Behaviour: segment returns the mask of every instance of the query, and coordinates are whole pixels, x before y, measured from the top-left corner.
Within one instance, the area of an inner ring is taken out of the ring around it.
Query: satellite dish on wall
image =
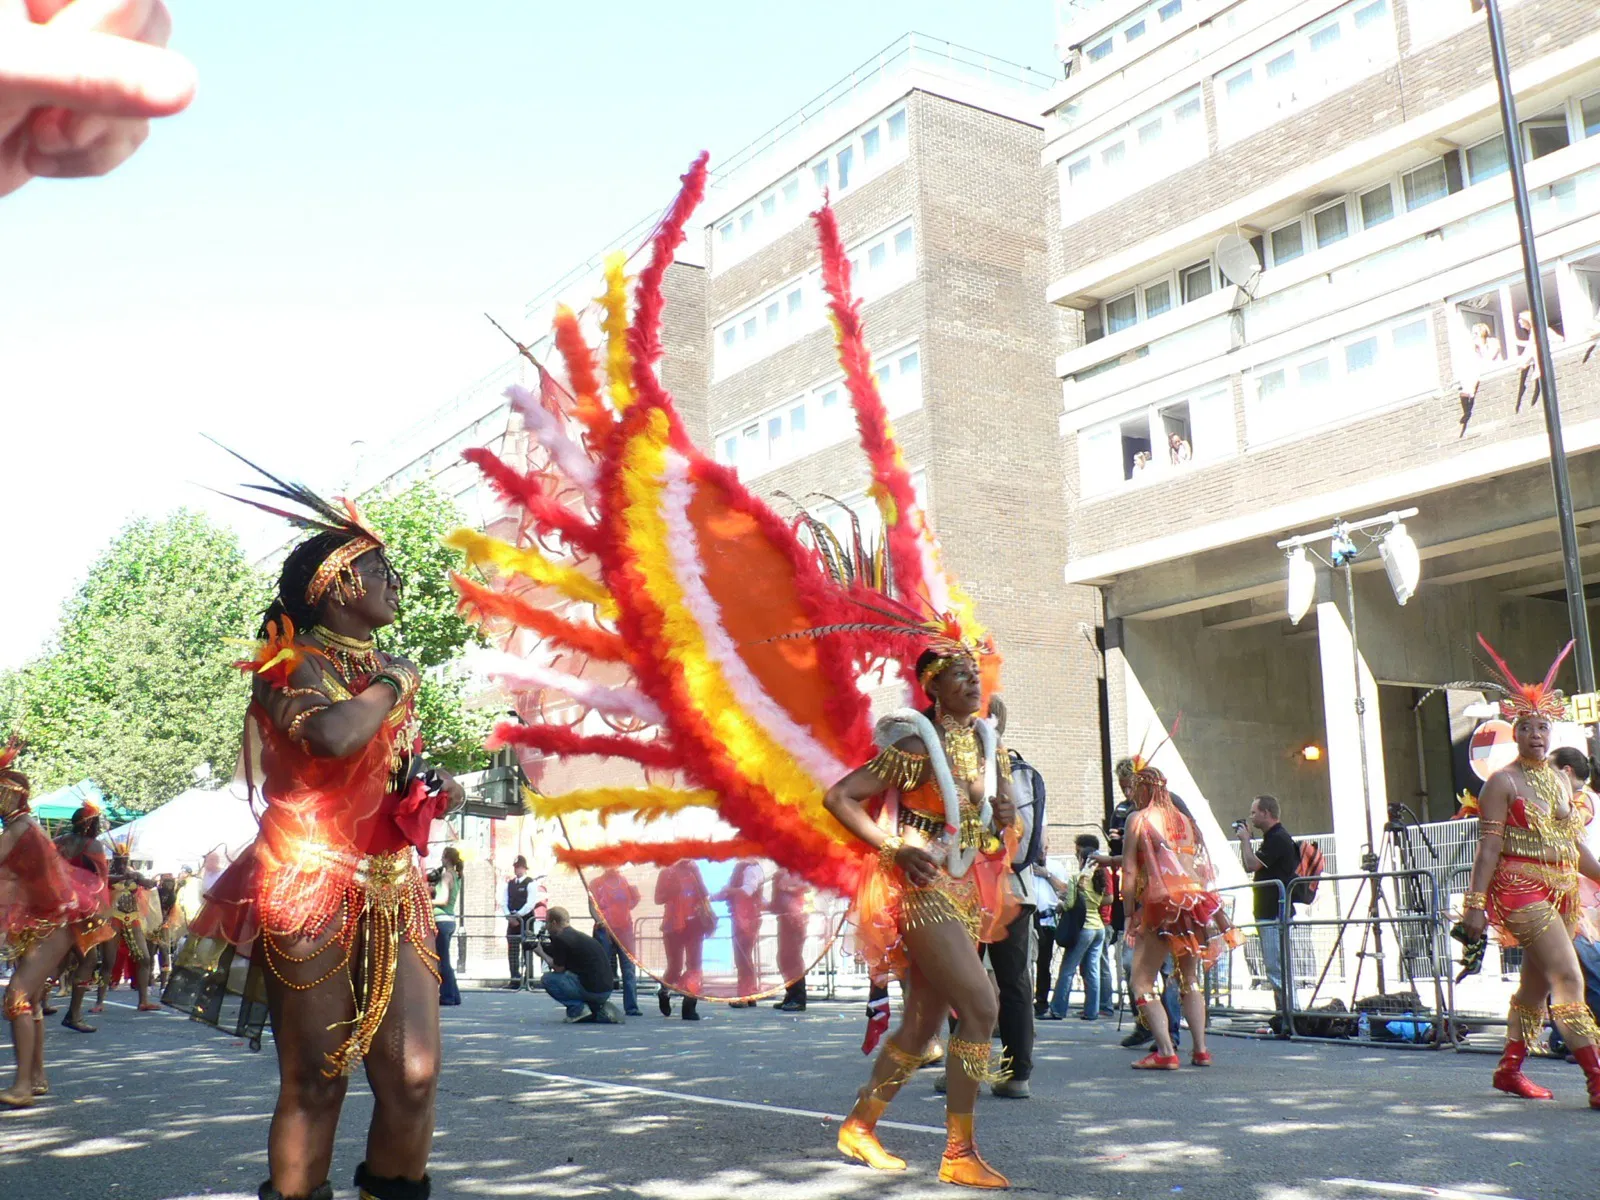
[[[1215,257],[1220,271],[1229,282],[1242,289],[1253,298],[1253,290],[1262,272],[1261,262],[1250,242],[1238,233],[1230,233],[1219,239],[1215,249]]]

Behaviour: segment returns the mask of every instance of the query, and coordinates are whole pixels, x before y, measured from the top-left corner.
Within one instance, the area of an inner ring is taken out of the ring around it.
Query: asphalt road
[[[1180,1197],[1184,1200],[1374,1200],[1415,1196],[1453,1200],[1576,1200],[1600,1196],[1600,1113],[1588,1109],[1577,1067],[1540,1060],[1529,1071],[1558,1092],[1555,1103],[1517,1102],[1488,1088],[1491,1056],[1213,1038],[1215,1068],[1157,1075],[1133,1072],[1109,1022],[1041,1023],[1031,1101],[981,1100],[978,1111],[979,1145],[1022,1194],[1058,1197]],[[647,1015],[621,1027],[569,1026],[542,993],[467,992],[465,1005],[445,1013],[446,1058],[432,1166],[436,1197],[644,1197],[657,1200],[914,1198],[963,1194],[936,1181],[943,1111],[926,1070],[891,1108],[883,1141],[911,1162],[906,1174],[877,1174],[837,1158],[832,1131],[865,1074],[860,1004],[815,1004],[803,1015],[714,1007],[700,1024],[660,1018],[646,997]],[[266,1174],[264,1138],[277,1078],[270,1042],[261,1054],[172,1013],[136,1014],[116,992],[95,1036],[49,1028],[53,1096],[34,1110],[0,1113],[0,1200],[174,1200],[197,1196],[251,1197]],[[341,1200],[355,1196],[349,1180],[362,1152],[371,1099],[357,1082],[346,1105],[333,1176]]]

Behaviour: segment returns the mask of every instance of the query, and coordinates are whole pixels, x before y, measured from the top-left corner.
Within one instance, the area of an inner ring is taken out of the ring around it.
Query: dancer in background
[[[728,903],[732,926],[732,939],[736,970],[736,982],[739,998],[729,1004],[730,1009],[754,1007],[756,1002],[752,997],[760,991],[760,976],[757,958],[762,907],[761,896],[764,873],[760,863],[751,858],[743,858],[735,864],[726,887],[711,898]]]
[[[31,786],[27,776],[12,767],[21,746],[13,739],[0,753],[0,903],[0,936],[8,943],[14,959],[10,980],[3,997],[3,1016],[10,1024],[17,1071],[12,1086],[0,1093],[0,1106],[26,1109],[51,1090],[45,1072],[43,1004],[50,977],[74,946],[83,951],[91,938],[110,934],[100,917],[108,905],[104,879],[94,871],[70,866],[57,851],[30,810]]]
[[[278,580],[276,598],[264,616],[256,655],[239,666],[253,676],[245,749],[259,748],[264,812],[256,842],[212,885],[206,905],[192,923],[193,941],[220,955],[221,939],[264,963],[266,995],[280,1070],[280,1088],[268,1136],[269,1179],[259,1190],[263,1200],[332,1196],[329,1173],[349,1073],[363,1065],[374,1099],[364,1158],[354,1176],[362,1200],[424,1200],[440,1057],[439,986],[431,896],[419,864],[432,821],[463,796],[453,778],[422,760],[415,701],[419,679],[412,664],[378,648],[373,634],[397,618],[402,587],[381,542],[348,504],[342,511],[303,488],[270,478],[266,493],[312,514],[291,519],[314,534],[289,551]]]
[[[149,992],[153,963],[151,936],[160,926],[159,901],[156,895],[157,882],[133,870],[130,865],[130,846],[125,842],[115,845],[108,878],[112,899],[111,917],[117,928],[121,945],[128,957],[131,975],[137,991],[137,1007],[140,1012],[159,1011],[161,1006],[150,1000]]]
[[[657,877],[653,901],[662,907],[661,932],[667,966],[661,977],[662,986],[658,991],[658,1005],[663,1016],[671,1016],[671,988],[684,995],[681,1014],[683,1020],[700,1020],[696,999],[703,982],[702,968],[704,940],[717,929],[718,919],[711,906],[708,892],[698,865],[694,860],[681,860],[664,868]]]
[[[71,956],[72,965],[63,975],[71,978],[71,994],[67,1013],[63,1016],[62,1025],[76,1032],[91,1034],[97,1029],[83,1020],[82,1009],[91,981],[98,984],[98,996],[93,1011],[101,1011],[114,960],[117,930],[111,920],[108,890],[105,912],[84,919],[89,926],[80,933],[78,952]],[[56,838],[55,849],[70,865],[95,875],[103,882],[108,882],[109,866],[99,837],[102,824],[102,811],[92,802],[86,802],[73,813],[67,831]]]
[[[1570,641],[1539,684],[1521,684],[1481,634],[1478,639],[1492,657],[1502,679],[1493,685],[1505,693],[1500,714],[1512,724],[1518,760],[1493,774],[1478,796],[1479,839],[1462,921],[1469,939],[1479,940],[1492,922],[1505,945],[1523,949],[1519,987],[1511,999],[1504,1052],[1492,1079],[1494,1088],[1527,1099],[1552,1099],[1554,1093],[1530,1080],[1522,1071],[1530,1040],[1536,1040],[1544,1024],[1545,1003],[1569,1050],[1585,1071],[1590,1107],[1600,1108],[1600,1029],[1585,1003],[1583,975],[1573,941],[1580,914],[1579,875],[1600,882],[1600,865],[1585,844],[1586,813],[1564,775],[1549,763],[1551,722],[1565,718],[1565,699],[1553,686],[1558,669],[1572,649]]]
[[[777,950],[778,968],[786,983],[786,995],[772,1006],[784,1012],[804,1012],[807,1006],[806,969],[804,946],[807,929],[807,909],[811,890],[802,875],[780,868],[774,876],[768,908],[777,918]]]
[[[1210,1067],[1213,1058],[1206,1047],[1206,1009],[1201,969],[1215,964],[1226,947],[1239,944],[1239,933],[1222,925],[1221,899],[1210,887],[1215,875],[1195,821],[1178,810],[1168,791],[1165,776],[1141,756],[1135,758],[1131,795],[1134,808],[1127,822],[1122,855],[1125,900],[1128,906],[1127,935],[1133,947],[1131,986],[1134,998],[1155,1039],[1156,1049],[1132,1065],[1141,1070],[1177,1070],[1180,1064],[1157,982],[1163,962],[1170,954],[1177,976],[1183,1013],[1191,1033],[1193,1066]]]
[[[588,885],[591,897],[591,910],[596,922],[595,935],[606,949],[615,974],[620,977],[624,998],[624,1012],[626,1016],[642,1016],[638,1008],[634,911],[642,900],[641,892],[613,865],[608,865]]]

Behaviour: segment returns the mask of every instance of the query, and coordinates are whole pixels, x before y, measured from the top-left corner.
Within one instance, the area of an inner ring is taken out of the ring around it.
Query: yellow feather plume
[[[605,315],[601,324],[607,339],[606,359],[608,388],[613,408],[620,414],[626,411],[634,401],[631,379],[631,357],[627,344],[628,318],[628,282],[625,270],[626,258],[621,252],[608,255],[605,266],[606,291],[601,300]]]
[[[552,587],[571,599],[594,604],[602,616],[614,619],[617,615],[617,604],[604,585],[574,568],[553,561],[535,550],[520,548],[463,527],[445,537],[445,545],[465,553],[470,562],[478,566],[491,565],[503,571],[519,574],[541,585]]]
[[[524,804],[533,815],[547,819],[579,812],[594,812],[603,823],[611,816],[627,813],[644,822],[688,808],[716,806],[716,794],[708,790],[684,790],[662,787],[601,787],[575,790],[554,796],[540,795],[524,790]]]

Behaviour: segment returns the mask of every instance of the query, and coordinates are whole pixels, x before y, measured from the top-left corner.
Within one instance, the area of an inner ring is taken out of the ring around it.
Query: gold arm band
[[[889,786],[903,792],[911,790],[918,786],[926,777],[929,765],[928,755],[905,751],[891,745],[882,749],[866,766]]]
[[[1506,826],[1504,821],[1489,820],[1480,818],[1479,828],[1480,838],[1491,836],[1504,838],[1506,831]]]
[[[1482,910],[1486,908],[1487,900],[1486,892],[1467,892],[1464,897],[1464,911]]]
[[[905,846],[904,839],[897,835],[891,835],[885,839],[878,849],[878,857],[880,865],[884,870],[889,870],[895,867],[896,854]]]

